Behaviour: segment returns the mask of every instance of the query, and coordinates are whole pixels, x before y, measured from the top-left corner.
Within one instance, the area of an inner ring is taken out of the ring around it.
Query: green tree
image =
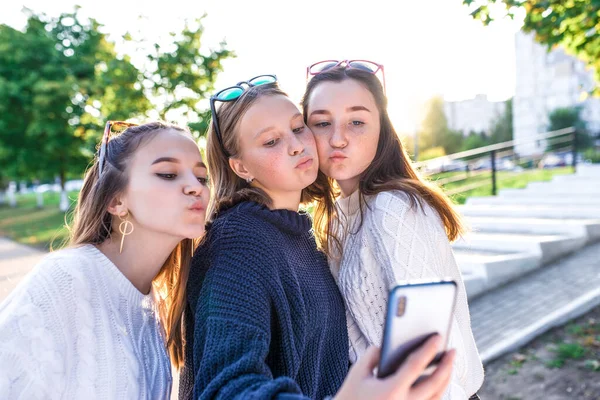
[[[201,47],[204,28],[202,21],[207,15],[186,23],[182,31],[169,33],[173,41],[167,45],[155,44],[153,53],[148,56],[150,63],[145,75],[146,81],[151,88],[153,96],[159,99],[158,111],[161,118],[167,120],[170,115],[180,115],[185,117],[191,130],[198,136],[206,132],[210,118],[210,110],[201,102],[209,96],[214,90],[214,84],[219,73],[223,71],[223,59],[235,57],[235,53],[227,48],[225,42],[221,42],[219,48],[215,50],[202,51]]]
[[[444,112],[444,100],[440,97],[434,97],[427,102],[426,107],[427,111],[421,125],[421,131],[419,135],[419,150],[425,150],[431,148],[442,146],[444,142],[444,138],[448,131],[447,119]]]
[[[27,179],[49,179],[59,176],[63,192],[62,210],[67,207],[64,185],[68,175],[81,175],[100,137],[104,121],[108,119],[125,119],[144,114],[150,108],[150,103],[139,86],[140,73],[129,61],[127,57],[118,57],[113,46],[99,30],[100,24],[93,19],[87,20],[80,19],[77,7],[73,13],[64,13],[54,19],[25,9],[28,19],[26,27],[22,32],[5,25],[0,25],[0,139],[2,165],[10,165],[8,170],[14,178]]]
[[[513,140],[513,98],[506,100],[505,105],[505,109],[502,115],[494,122],[491,130],[490,139],[490,144],[500,143],[509,141]]]
[[[552,111],[548,116],[549,122],[548,130],[551,131],[572,127],[576,128],[577,136],[577,144],[579,149],[584,149],[589,147],[592,143],[591,138],[587,135],[586,124],[581,118],[581,107],[577,106],[576,107],[558,108]],[[568,147],[570,143],[561,142],[565,137],[561,136],[555,139],[549,139],[547,143],[547,151],[554,151],[559,149]]]
[[[486,146],[491,144],[490,139],[484,132],[478,132],[471,131],[464,141],[462,147],[461,151],[465,151],[474,149]]]
[[[446,154],[452,154],[461,151],[464,141],[464,134],[460,131],[448,130],[442,141],[442,145],[445,150]]]
[[[463,138],[463,134],[460,132],[449,130],[447,120],[444,110],[444,100],[440,97],[434,97],[427,102],[426,107],[427,110],[421,126],[421,130],[419,134],[419,151],[425,151],[432,148],[443,147],[445,154],[451,154],[459,151],[462,146]]]
[[[566,51],[582,60],[589,66],[594,68],[596,80],[600,83],[600,1],[596,0],[463,0],[463,4],[470,6],[472,16],[487,25],[500,16],[507,16],[513,19],[518,11],[525,11],[523,30],[527,32],[533,32],[538,42],[547,45],[549,49],[560,44]],[[593,91],[595,95],[600,95],[600,89],[597,84]]]

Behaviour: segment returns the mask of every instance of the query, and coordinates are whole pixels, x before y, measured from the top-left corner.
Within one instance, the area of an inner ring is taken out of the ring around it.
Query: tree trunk
[[[8,193],[9,203],[10,207],[15,208],[16,208],[17,204],[15,191],[11,190],[9,190]]]
[[[60,211],[64,212],[68,211],[69,205],[68,197],[65,188],[65,173],[64,168],[63,168],[60,173],[60,177],[61,191],[59,207]]]
[[[44,202],[43,193],[39,192],[36,191],[37,204],[37,208],[42,209],[44,205]]]

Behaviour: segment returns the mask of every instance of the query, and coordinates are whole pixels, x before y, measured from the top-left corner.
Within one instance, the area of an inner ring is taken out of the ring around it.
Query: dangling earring
[[[254,178],[248,177],[247,179],[246,177],[246,181],[249,185],[250,184],[253,182]]]
[[[129,214],[128,210],[123,216],[119,215],[119,219],[122,221],[119,226],[119,230],[122,236],[121,240],[120,249],[120,253],[122,253],[123,246],[124,242],[126,236],[130,234],[134,231],[134,227],[132,223],[127,219]]]

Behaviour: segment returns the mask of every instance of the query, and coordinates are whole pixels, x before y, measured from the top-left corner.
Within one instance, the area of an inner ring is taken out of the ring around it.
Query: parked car
[[[437,158],[430,161],[424,161],[423,171],[428,175],[444,172],[461,171],[466,171],[467,164],[463,161],[459,160],[453,160],[443,157],[441,158]]]
[[[43,184],[36,187],[35,191],[39,193],[52,192],[61,192],[61,187],[59,183],[55,183],[53,184]],[[81,190],[83,184],[83,180],[80,179],[76,180],[70,180],[65,182],[65,190],[69,192],[70,191],[74,191]]]
[[[562,152],[558,153],[548,153],[544,155],[538,164],[538,168],[554,168],[568,166],[572,165],[573,156],[572,152]],[[577,154],[577,163],[581,163],[584,161],[582,154]]]

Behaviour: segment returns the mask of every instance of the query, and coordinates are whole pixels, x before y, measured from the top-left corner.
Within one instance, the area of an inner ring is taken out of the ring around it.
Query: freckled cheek
[[[279,153],[274,153],[270,154],[259,154],[257,160],[256,167],[257,175],[263,176],[263,179],[272,180],[277,177],[283,174],[287,166],[284,162],[284,156]]]
[[[328,160],[328,153],[330,149],[329,144],[329,142],[324,138],[315,138],[316,144],[316,149],[317,151],[320,164],[325,164]]]

